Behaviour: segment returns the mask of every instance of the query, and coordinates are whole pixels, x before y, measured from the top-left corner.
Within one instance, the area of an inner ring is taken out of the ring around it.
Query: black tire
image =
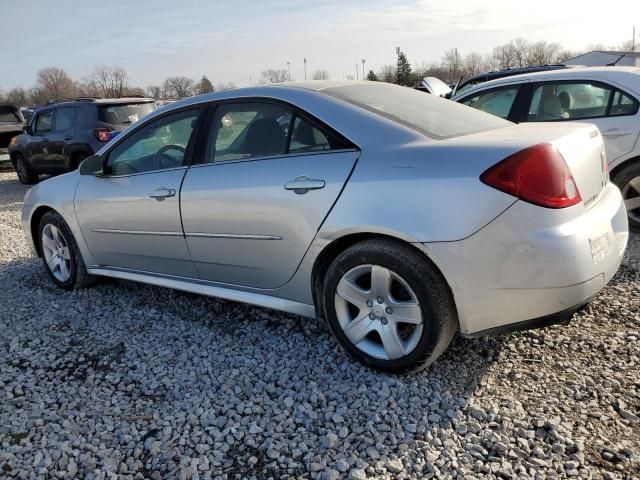
[[[630,187],[630,182],[635,178],[640,177],[640,160],[630,161],[627,165],[622,166],[616,173],[613,179],[613,182],[621,191],[625,200],[640,197],[640,192]],[[637,232],[640,232],[640,208],[637,208],[628,213],[629,228]]]
[[[96,277],[88,273],[73,234],[61,215],[54,211],[50,211],[43,215],[39,225],[37,242],[40,250],[45,268],[51,279],[60,287],[66,290],[74,290],[88,287],[96,283]],[[55,226],[63,236],[69,252],[70,262],[70,278],[66,281],[61,281],[54,275],[46,261],[43,250],[42,241],[43,229],[49,224]]]
[[[67,163],[67,169],[69,172],[73,171],[79,167],[79,166],[82,162],[84,160],[90,156],[86,153],[78,153],[70,156]]]
[[[458,327],[457,313],[451,292],[444,278],[434,265],[422,255],[410,247],[399,242],[383,239],[373,239],[358,243],[346,249],[331,263],[325,276],[323,287],[323,304],[326,320],[330,329],[342,345],[351,355],[364,364],[379,370],[394,373],[407,373],[420,370],[431,364],[446,350]],[[419,302],[422,311],[423,327],[421,335],[415,348],[406,355],[395,359],[380,359],[363,352],[348,339],[339,323],[335,302],[336,289],[343,276],[357,266],[370,264],[382,266],[394,272],[404,279],[413,291]]]
[[[36,183],[38,179],[38,175],[33,172],[22,155],[16,153],[14,163],[15,169],[19,180],[22,184],[29,185]]]

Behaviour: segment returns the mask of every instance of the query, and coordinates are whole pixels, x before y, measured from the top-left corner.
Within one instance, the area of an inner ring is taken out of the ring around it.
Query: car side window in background
[[[39,135],[50,132],[52,127],[53,111],[49,111],[38,115],[36,120],[34,134]]]
[[[602,117],[606,115],[609,99],[612,93],[612,89],[602,85],[589,82],[554,82],[537,86],[533,94],[528,116],[528,121],[545,121],[572,120],[584,118]]]
[[[259,157],[282,155],[286,153],[288,134],[292,117],[291,111],[282,106],[265,103],[240,103],[220,106],[217,110],[212,125],[205,156],[205,163],[221,162]]]
[[[313,125],[308,121],[296,115],[294,122],[289,149],[289,154],[327,151],[348,148],[349,146],[344,141],[329,133]]]
[[[107,173],[114,175],[125,175],[179,167],[184,164],[187,148],[193,132],[200,109],[191,109],[164,116],[149,123],[121,142],[109,154],[107,165]]]
[[[472,96],[461,102],[465,105],[478,109],[505,119],[508,117],[518,92],[519,87],[515,86],[513,87],[503,88],[477,94]]]
[[[75,107],[61,107],[56,110],[54,122],[54,130],[59,132],[68,130],[74,126],[75,122]]]
[[[634,99],[628,95],[620,91],[616,90],[613,97],[610,114],[611,116],[632,115],[638,112],[638,102]]]

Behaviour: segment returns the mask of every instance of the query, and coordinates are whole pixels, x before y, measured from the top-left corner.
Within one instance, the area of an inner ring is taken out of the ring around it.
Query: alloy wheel
[[[622,189],[622,195],[624,200],[628,215],[632,219],[637,222],[640,222],[640,176],[636,176],[629,181]]]
[[[67,282],[71,276],[71,261],[70,254],[67,242],[59,229],[54,224],[46,224],[42,231],[42,240],[41,244],[45,261],[53,276],[61,282]]]
[[[421,307],[416,295],[407,282],[395,272],[383,266],[367,264],[358,266],[345,273],[337,285],[335,297],[335,307],[338,321],[343,332],[352,344],[361,351],[375,358],[390,360],[401,358],[411,353],[416,347],[421,337],[424,324]]]

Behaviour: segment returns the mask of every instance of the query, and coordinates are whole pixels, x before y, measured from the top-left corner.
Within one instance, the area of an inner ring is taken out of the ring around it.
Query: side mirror
[[[103,174],[103,162],[101,157],[97,155],[89,157],[82,162],[80,166],[79,171],[81,175],[91,175],[98,176]]]
[[[25,125],[23,128],[23,133],[27,134],[28,135],[33,135],[33,133],[32,129],[30,125]]]

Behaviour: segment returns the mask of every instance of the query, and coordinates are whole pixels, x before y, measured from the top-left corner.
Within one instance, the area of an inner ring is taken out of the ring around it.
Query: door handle
[[[623,136],[630,135],[632,132],[628,130],[624,130],[616,128],[613,128],[602,132],[603,136],[609,137],[613,138]]]
[[[325,187],[325,181],[316,179],[310,179],[306,176],[300,176],[293,180],[294,181],[289,181],[284,184],[284,188],[288,190],[293,190],[297,194],[303,194],[310,190],[321,189]]]
[[[49,139],[45,137],[43,137],[42,140],[42,142],[49,142]]]
[[[165,198],[174,196],[176,195],[176,191],[177,190],[163,187],[160,187],[150,193],[149,196],[150,198],[154,198],[159,201],[163,201]]]
[[[64,140],[67,141],[72,139],[73,137],[70,135],[68,135],[64,137]]]

